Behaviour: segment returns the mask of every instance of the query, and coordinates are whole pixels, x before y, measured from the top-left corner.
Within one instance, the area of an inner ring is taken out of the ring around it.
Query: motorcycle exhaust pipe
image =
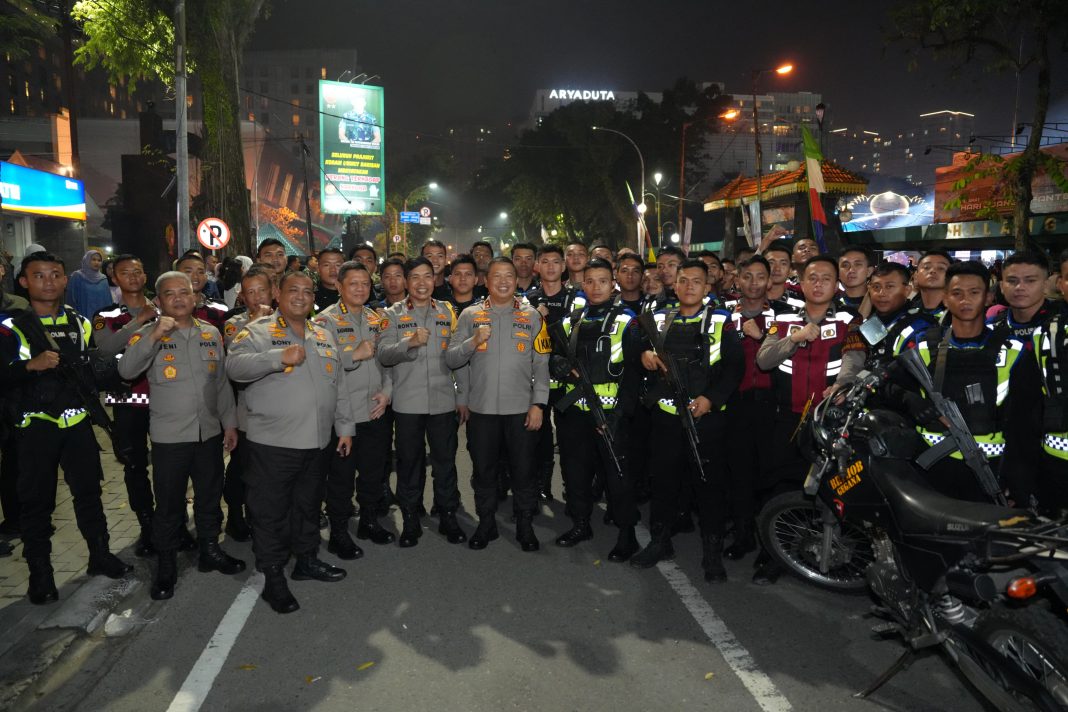
[[[980,573],[958,570],[951,570],[946,575],[947,588],[952,595],[967,601],[976,601],[993,602],[1006,591],[1008,587],[1013,581],[1022,577],[1031,576],[1032,572],[1025,569],[1016,569],[1006,572],[988,572]]]

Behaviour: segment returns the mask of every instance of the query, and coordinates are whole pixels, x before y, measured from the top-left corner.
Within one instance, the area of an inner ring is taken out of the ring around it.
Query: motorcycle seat
[[[1007,527],[1032,523],[1033,515],[1026,510],[1007,508],[991,503],[974,502],[955,499],[937,492],[924,483],[907,478],[894,477],[887,478],[882,489],[902,533],[907,536],[960,536],[974,535],[992,528]]]

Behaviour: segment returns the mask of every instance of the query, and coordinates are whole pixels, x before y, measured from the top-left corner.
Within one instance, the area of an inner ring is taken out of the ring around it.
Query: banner
[[[977,175],[997,166],[994,162],[985,162],[976,170],[968,170],[967,163],[977,155],[961,152],[954,154],[953,165],[935,168],[935,221],[940,223],[985,220],[993,217],[982,213],[992,208],[1000,215],[1012,215],[1015,208],[1015,200],[1002,179],[1002,172],[999,167],[990,175]],[[1068,211],[1068,193],[1062,192],[1041,166],[1032,179],[1032,198],[1030,209],[1033,214],[1045,214]],[[1068,161],[1068,143],[1041,149],[1043,153],[1051,154],[1063,161]],[[962,203],[947,210],[946,204],[959,198]],[[967,182],[963,189],[955,187],[962,180]],[[1068,163],[1062,163],[1062,172],[1068,172]],[[1013,154],[1003,157],[1008,160],[1020,154]]]
[[[84,221],[86,217],[86,204],[84,184],[79,180],[0,161],[0,211],[66,218]]]
[[[320,163],[322,167],[321,192],[322,212],[328,214],[364,215],[383,215],[385,203],[384,159],[384,104],[382,87],[321,80],[319,84],[320,141]]]

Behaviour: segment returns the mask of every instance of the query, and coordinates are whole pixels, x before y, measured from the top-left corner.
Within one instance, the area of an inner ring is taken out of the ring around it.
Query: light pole
[[[642,198],[640,203],[644,206],[645,182],[645,172],[644,159],[640,150],[636,143],[627,135],[617,130],[604,127],[592,126],[592,131],[603,131],[613,133],[619,135],[625,139],[633,146],[639,157],[641,172],[641,177],[640,186]],[[641,236],[639,233],[637,246],[640,254],[642,248],[641,241]],[[644,216],[642,219],[644,225]],[[639,206],[639,213],[641,211]]]
[[[710,121],[714,117],[707,117],[696,121],[684,122],[682,126],[680,148],[679,177],[679,187],[678,222],[682,225],[684,218],[685,174],[685,159],[686,133],[689,127]],[[737,118],[740,112],[736,109],[732,108],[714,118],[731,121]]]
[[[659,247],[663,247],[663,224],[661,221],[661,201],[660,186],[663,176],[662,172],[656,172],[653,177],[656,188],[656,207],[658,246]]]
[[[761,212],[762,182],[762,152],[759,135],[760,129],[757,101],[758,80],[763,74],[773,72],[781,76],[788,74],[793,70],[793,64],[785,64],[773,69],[753,70],[751,83],[752,95],[752,110],[754,126],[754,133],[756,168],[756,194],[755,198],[756,210],[752,218],[753,244],[758,246],[762,237]]]
[[[407,194],[403,202],[402,212],[407,212],[409,200],[418,192],[424,189],[431,191],[437,188],[438,184],[432,181],[430,183],[418,186]],[[404,250],[407,255],[408,249],[408,223],[403,223],[404,227],[403,232],[403,240]],[[399,224],[394,227],[399,233]],[[398,214],[398,224],[400,216]]]

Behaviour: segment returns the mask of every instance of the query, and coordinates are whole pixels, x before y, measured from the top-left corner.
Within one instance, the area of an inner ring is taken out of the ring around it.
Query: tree
[[[43,42],[50,35],[54,35],[57,31],[55,21],[49,17],[29,10],[16,13],[0,13],[0,54],[6,55],[12,61],[23,59],[27,57],[33,49]]]
[[[1021,154],[1003,162],[1001,169],[1015,202],[1014,225],[1016,250],[1026,249],[1029,234],[1028,227],[1032,194],[1031,182],[1038,167],[1050,161],[1040,150],[1049,105],[1052,77],[1050,52],[1063,52],[1068,46],[1068,4],[1061,0],[912,0],[891,13],[893,28],[889,34],[890,41],[908,43],[914,66],[919,54],[931,53],[936,58],[949,60],[955,73],[961,71],[974,60],[985,58],[988,68],[995,71],[1013,70],[1019,73],[1034,69],[1036,93],[1030,132],[1026,147]],[[1059,168],[1052,163],[1046,167],[1053,176],[1060,176]]]
[[[238,82],[243,51],[256,21],[263,12],[265,0],[187,0],[188,64],[201,83],[204,143],[201,154],[201,191],[192,209],[200,217],[215,215],[224,218],[231,227],[233,251],[245,254],[253,252],[249,205],[240,132]],[[174,79],[174,25],[171,15],[173,4],[170,0],[110,0],[105,4],[89,0],[81,0],[74,5],[73,16],[83,24],[86,40],[76,53],[77,62],[88,68],[101,65],[115,80],[125,76],[134,86],[139,79],[156,77],[168,83]]]

